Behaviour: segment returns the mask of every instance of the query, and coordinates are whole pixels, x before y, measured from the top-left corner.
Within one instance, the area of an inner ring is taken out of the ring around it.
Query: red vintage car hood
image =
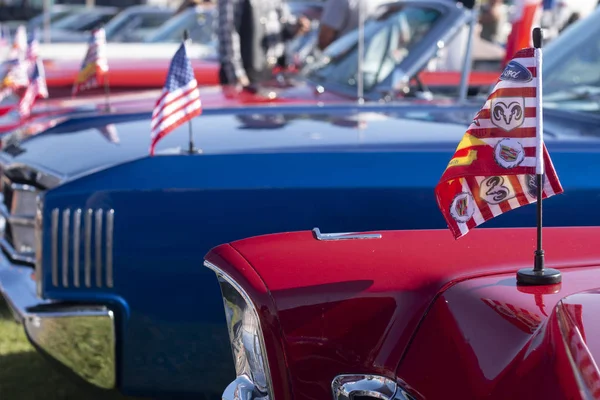
[[[578,244],[590,240],[580,236],[576,242],[565,242],[563,246],[573,247],[575,253],[582,251],[583,259],[573,254],[573,261],[578,260],[582,267],[562,268],[563,282],[557,285],[530,287],[515,286],[515,274],[490,275],[459,282],[443,292],[429,309],[399,367],[398,377],[417,392],[420,398],[437,399],[459,391],[464,398],[507,399],[512,398],[567,399],[600,399],[600,374],[595,360],[600,356],[600,321],[597,316],[600,309],[600,289],[590,289],[600,284],[600,269],[592,257],[585,260],[587,252]],[[427,364],[423,360],[436,360]]]
[[[124,87],[132,88],[137,87],[163,87],[171,59],[167,58],[143,60],[135,59],[117,59],[109,60],[109,73],[111,88]],[[71,87],[81,67],[81,62],[69,60],[60,61],[44,60],[47,84],[50,89],[57,87]],[[218,83],[218,65],[215,61],[203,60],[192,60],[192,65],[199,85],[213,85]]]
[[[398,365],[407,365],[409,371],[417,360],[401,364],[401,360],[412,356],[406,349],[421,336],[423,316],[429,317],[434,301],[460,282],[473,282],[490,275],[497,285],[516,296],[515,270],[532,265],[535,234],[533,229],[481,229],[456,242],[446,230],[384,232],[381,239],[333,241],[318,241],[308,232],[262,236],[236,242],[215,249],[206,258],[211,262],[239,270],[251,266],[263,282],[273,304],[274,315],[281,327],[287,363],[297,398],[322,398],[330,392],[331,380],[339,373],[358,373],[367,371],[395,378]],[[547,264],[564,270],[589,265],[600,265],[600,257],[594,237],[600,233],[600,228],[547,228],[544,238],[548,250]],[[430,342],[424,341],[422,346],[411,345],[415,356],[422,359],[423,369],[401,378],[418,383],[416,375],[429,380],[430,391],[449,393],[446,386],[433,384],[437,376],[426,372],[436,360],[434,353],[421,358]],[[436,320],[435,328],[428,329],[432,341],[452,326],[443,324],[444,318]],[[567,294],[591,287],[589,282],[578,279],[567,287]],[[471,316],[471,321],[485,333],[484,324]],[[235,265],[232,249],[245,260]],[[562,296],[547,300],[551,308]],[[470,385],[467,373],[462,383]],[[492,310],[495,319],[504,318]],[[600,270],[596,269],[596,277],[600,279]],[[479,366],[473,360],[467,362]],[[474,340],[470,335],[465,340]]]

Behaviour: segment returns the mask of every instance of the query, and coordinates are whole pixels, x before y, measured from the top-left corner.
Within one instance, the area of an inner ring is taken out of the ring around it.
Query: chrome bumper
[[[31,268],[12,265],[4,255],[0,252],[0,294],[4,297],[17,321],[22,323],[29,339],[33,344],[89,382],[104,389],[114,388],[116,380],[116,338],[113,312],[104,306],[84,305],[69,305],[42,300],[37,297],[35,283],[31,276],[33,271]]]

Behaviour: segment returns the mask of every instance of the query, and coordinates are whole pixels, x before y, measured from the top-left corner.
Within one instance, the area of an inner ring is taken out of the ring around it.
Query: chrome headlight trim
[[[258,313],[255,305],[245,290],[230,276],[218,267],[206,260],[203,264],[216,274],[220,284],[236,372],[238,379],[231,384],[238,382],[241,378],[245,383],[244,387],[249,387],[249,383],[253,385],[253,395],[248,398],[274,400],[272,381],[263,333]],[[232,293],[237,293],[238,298]],[[227,389],[232,391],[232,387]],[[240,301],[244,303],[239,305]]]
[[[370,397],[383,400],[414,400],[414,398],[399,386],[397,382],[391,379],[382,376],[361,374],[344,374],[336,376],[332,382],[332,390],[334,400],[351,400],[358,396]]]

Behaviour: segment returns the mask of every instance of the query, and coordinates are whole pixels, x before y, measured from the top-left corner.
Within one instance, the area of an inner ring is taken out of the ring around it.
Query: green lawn
[[[119,400],[134,399],[109,392],[100,391],[86,384],[69,379],[59,372],[54,370],[52,365],[39,355],[29,343],[20,325],[14,322],[13,318],[4,301],[0,298],[0,399],[5,400],[90,400]]]

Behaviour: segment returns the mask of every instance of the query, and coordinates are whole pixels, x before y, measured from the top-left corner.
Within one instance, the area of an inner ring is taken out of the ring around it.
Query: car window
[[[164,42],[175,43],[181,41],[184,31],[187,30],[191,38],[194,43],[209,44],[214,44],[216,40],[214,32],[216,31],[213,25],[215,23],[214,12],[207,10],[199,11],[190,9],[170,19],[159,28],[144,38],[144,42]]]
[[[141,31],[148,32],[160,26],[170,18],[170,13],[158,11],[156,12],[149,12],[133,14],[129,13],[121,13],[111,20],[105,27],[107,40],[111,41],[125,38],[136,37],[136,33]]]
[[[97,15],[96,18],[91,19],[86,23],[81,24],[78,28],[77,30],[80,31],[89,31],[93,29],[99,25],[104,25],[112,19],[113,15],[114,14],[105,14],[101,15]]]
[[[76,31],[87,31],[92,29],[100,23],[106,23],[115,15],[112,13],[101,13],[95,12],[83,11],[72,14],[67,17],[61,19],[52,25],[52,28]]]
[[[544,101],[561,102],[571,102],[570,107],[578,108],[582,111],[600,111],[600,9],[590,16],[570,27],[548,45],[544,52]],[[561,107],[565,107],[564,103]]]
[[[420,42],[429,31],[441,15],[438,10],[419,6],[405,6],[399,10],[385,15],[378,19],[369,21],[365,26],[365,41],[363,71],[365,90],[369,90],[390,76],[397,64],[403,61],[416,44]],[[327,81],[346,86],[355,87],[357,83],[358,65],[358,58],[357,31],[347,34],[328,47],[320,61],[309,67],[305,71],[309,78],[322,82]]]

